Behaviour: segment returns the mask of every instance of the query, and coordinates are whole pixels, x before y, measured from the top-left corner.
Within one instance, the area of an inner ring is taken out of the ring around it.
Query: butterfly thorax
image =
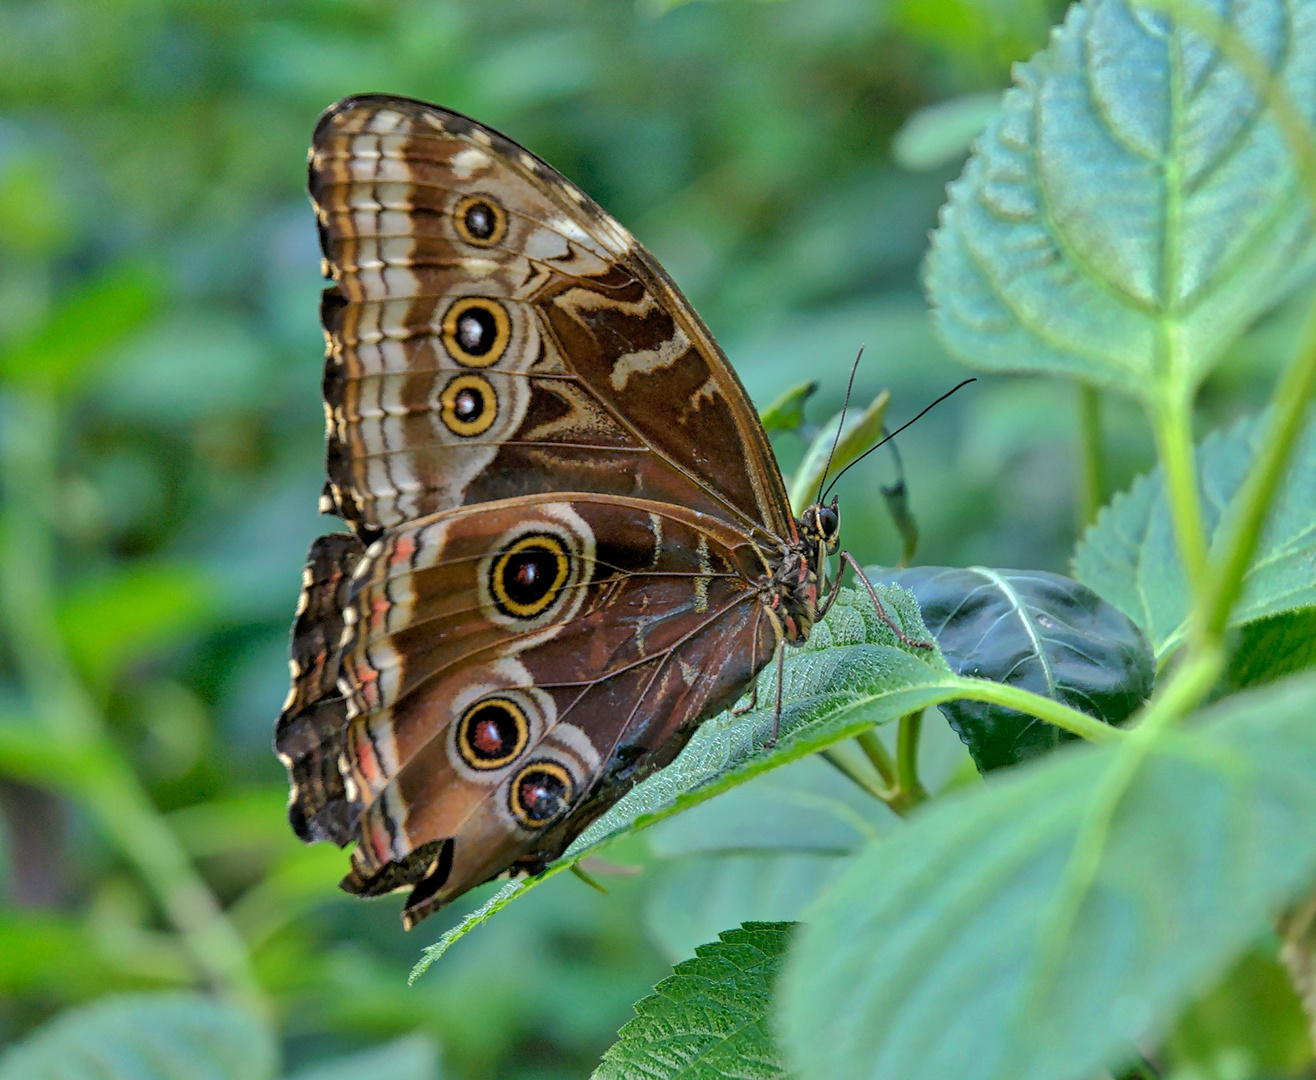
[[[819,580],[826,577],[826,558],[836,551],[839,543],[839,514],[835,497],[829,505],[815,504],[807,508],[796,523],[798,540],[787,548],[781,560],[774,568],[769,588],[772,595],[768,607],[779,621],[784,639],[793,644],[800,644],[807,639],[817,618],[821,602]]]

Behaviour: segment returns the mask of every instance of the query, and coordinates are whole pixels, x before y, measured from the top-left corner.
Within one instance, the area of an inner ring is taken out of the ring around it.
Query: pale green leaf
[[[776,1080],[787,1076],[767,1026],[776,977],[791,935],[791,924],[752,922],[719,935],[721,941],[698,947],[694,958],[677,965],[672,976],[655,986],[655,993],[635,1004],[636,1017],[621,1027],[618,1042],[606,1052],[593,1080]]]
[[[990,92],[968,94],[921,109],[906,120],[892,141],[892,155],[898,166],[913,171],[931,170],[949,164],[968,151],[971,141],[1000,111],[1000,93]]]
[[[842,426],[840,413],[824,424],[812,441],[790,484],[790,504],[795,513],[799,514],[819,496],[821,482],[837,474],[870,449],[881,439],[885,414],[890,398],[889,392],[884,390],[875,397],[863,411],[850,413]]]
[[[0,1080],[272,1080],[276,1073],[278,1049],[273,1032],[249,1014],[198,995],[164,994],[109,998],[64,1013],[0,1057]]]
[[[1111,747],[1068,748],[968,794],[942,799],[891,837],[870,845],[807,914],[781,985],[780,1032],[803,1077],[831,1080],[896,1077],[906,1080],[1075,1080],[1130,1060],[1139,1041],[1155,1038],[1267,925],[1270,917],[1316,880],[1316,729],[1311,716],[1316,677],[1303,676],[1236,697],[1203,713],[1191,731],[1157,729]]]
[[[1117,0],[1086,0],[1073,6],[1045,50],[1014,70],[1017,86],[1005,93],[1001,114],[981,136],[961,178],[952,185],[927,265],[925,276],[939,334],[959,359],[986,370],[1061,373],[1116,387],[1148,402],[1183,393],[1196,384],[1251,322],[1306,276],[1314,262],[1310,208],[1281,130],[1251,84],[1204,38],[1158,13]],[[1304,116],[1316,114],[1316,6],[1275,0],[1210,5],[1257,54]]]
[[[1180,644],[1186,635],[1190,596],[1175,542],[1160,468],[1140,478],[1106,507],[1075,550],[1074,576],[1131,617],[1147,636],[1161,660]],[[1289,471],[1274,504],[1244,581],[1242,594],[1230,617],[1230,625],[1239,626],[1279,613],[1316,605],[1316,427],[1310,427],[1293,453]],[[1264,415],[1208,436],[1198,447],[1197,460],[1205,532],[1214,551],[1227,531],[1231,506],[1248,471],[1267,421]]]
[[[375,1077],[388,1080],[439,1080],[440,1073],[438,1048],[429,1036],[417,1033],[350,1055],[314,1065],[296,1072],[287,1080],[364,1080]]]

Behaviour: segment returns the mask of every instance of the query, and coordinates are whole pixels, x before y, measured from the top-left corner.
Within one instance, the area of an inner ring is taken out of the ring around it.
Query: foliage
[[[79,1073],[78,1052],[122,1056],[124,1076],[436,1076],[483,1077],[625,1076],[790,1075],[1090,1076],[1097,1068],[1298,1075],[1313,1064],[1291,961],[1269,920],[1313,887],[1311,742],[1313,439],[1307,424],[1316,346],[1308,330],[1316,5],[1309,0],[1077,0],[1066,13],[1044,0],[551,2],[236,5],[22,0],[0,7],[0,903],[0,1073]],[[798,502],[813,494],[837,431],[844,432],[831,475],[962,377],[951,356],[987,374],[899,437],[909,476],[876,453],[839,482],[844,540],[862,561],[903,564],[916,537],[929,566],[879,575],[878,602],[926,650],[899,643],[861,588],[850,589],[785,669],[780,741],[768,751],[774,676],[765,672],[756,711],[708,721],[674,764],[635,789],[542,876],[471,897],[423,925],[439,969],[407,986],[418,943],[399,934],[395,902],[364,904],[334,892],[344,854],[298,844],[282,819],[286,786],[268,739],[285,687],[286,635],[322,475],[315,238],[300,164],[316,113],[338,96],[377,88],[437,100],[503,128],[584,185],[652,247],[717,332],[766,418]],[[984,124],[944,207],[923,272],[937,339],[916,281],[946,184]],[[855,352],[867,341],[848,420],[837,415]],[[606,897],[560,872],[586,858]]]

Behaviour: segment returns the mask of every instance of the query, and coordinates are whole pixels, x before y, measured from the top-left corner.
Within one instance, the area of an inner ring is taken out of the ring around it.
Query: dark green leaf
[[[960,675],[992,679],[1050,697],[1113,725],[1123,722],[1151,693],[1155,671],[1154,658],[1144,635],[1130,619],[1079,582],[1047,572],[966,568],[916,567],[898,571],[870,568],[870,579],[910,589],[918,599],[924,620],[953,670]],[[1003,706],[956,699],[939,705],[983,772],[1013,765],[1047,752],[1073,736],[1059,728]]]
[[[245,1080],[272,1080],[277,1070],[278,1048],[270,1028],[242,1011],[196,995],[164,994],[111,998],[64,1013],[0,1057],[0,1080]]]
[[[1161,661],[1181,643],[1188,630],[1189,593],[1177,552],[1160,468],[1138,479],[1106,507],[1075,550],[1074,575],[1137,622],[1149,639]],[[1309,426],[1294,452],[1288,473],[1274,503],[1229,622],[1238,627],[1277,613],[1316,606],[1316,534],[1311,507],[1316,506],[1316,428]],[[1264,415],[1207,436],[1198,447],[1197,459],[1204,526],[1214,552],[1228,527],[1229,508],[1246,475],[1267,420]]]
[[[1312,264],[1311,211],[1284,138],[1250,83],[1205,39],[1162,14],[1114,0],[1076,2],[1044,51],[1015,69],[1016,87],[1005,93],[1001,115],[980,138],[961,179],[954,183],[927,263],[926,282],[944,342],[966,363],[989,370],[1061,373],[1115,386],[1148,402],[1188,392],[1250,323],[1305,277]],[[1316,26],[1283,0],[1261,0],[1243,5],[1212,5],[1272,69],[1303,115],[1316,113],[1316,87],[1308,75],[1316,50]]]
[[[1274,681],[1285,676],[1316,666],[1316,606],[1279,615],[1248,624],[1240,630],[1227,670],[1217,691],[1218,697],[1240,689]]]
[[[787,1076],[767,1027],[775,980],[791,935],[791,924],[751,922],[740,928],[719,934],[720,941],[697,948],[695,958],[677,965],[673,975],[656,986],[654,994],[635,1004],[636,1016],[620,1029],[618,1042],[606,1052],[593,1080],[676,1080],[768,1080]]]
[[[1148,729],[1113,747],[1073,747],[965,795],[942,799],[895,834],[868,847],[808,913],[783,979],[779,1031],[802,1076],[828,1080],[966,1078],[977,1080],[1076,1080],[1127,1060],[1140,1040],[1154,1037],[1266,927],[1269,917],[1316,880],[1316,727],[1310,720],[1316,677],[1302,676],[1233,698],[1201,714],[1194,730]]]

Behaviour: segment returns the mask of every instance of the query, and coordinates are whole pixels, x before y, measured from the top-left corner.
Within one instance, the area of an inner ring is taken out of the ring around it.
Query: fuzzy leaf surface
[[[606,1052],[593,1080],[757,1080],[778,1080],[787,1076],[767,1026],[776,976],[783,961],[792,930],[792,923],[752,922],[719,935],[720,941],[698,947],[694,958],[676,965],[673,975],[658,984],[653,994],[634,1005],[637,1015],[620,1029],[618,1042]]]
[[[867,1080],[898,1075],[903,1080],[1073,1080],[1128,1062],[1138,1041],[1155,1037],[1269,925],[1269,918],[1316,881],[1316,727],[1310,720],[1316,677],[1304,675],[1235,697],[1202,713],[1189,730],[1142,729],[1116,747],[1070,747],[961,797],[947,797],[859,855],[806,915],[781,985],[779,1028],[789,1058],[807,1080]]]
[[[1073,5],[1046,49],[1015,69],[1015,81],[949,194],[924,275],[939,335],[960,360],[985,370],[1066,373],[1155,403],[1188,393],[1251,322],[1301,281],[1314,261],[1311,211],[1283,133],[1254,87],[1210,41],[1165,14],[1119,0],[1087,0]],[[1223,20],[1257,54],[1309,123],[1316,111],[1316,6],[1268,0],[1240,4],[1195,0]]]
[[[1128,491],[1115,496],[1077,546],[1074,561],[1075,577],[1125,612],[1146,634],[1161,660],[1181,643],[1187,631],[1190,594],[1177,552],[1160,468],[1137,479]],[[1316,606],[1316,430],[1310,423],[1293,453],[1289,469],[1275,500],[1228,624],[1241,626],[1276,614]],[[1214,553],[1219,548],[1229,523],[1232,505],[1246,476],[1266,424],[1265,414],[1207,436],[1198,447],[1197,458],[1204,527]]]

